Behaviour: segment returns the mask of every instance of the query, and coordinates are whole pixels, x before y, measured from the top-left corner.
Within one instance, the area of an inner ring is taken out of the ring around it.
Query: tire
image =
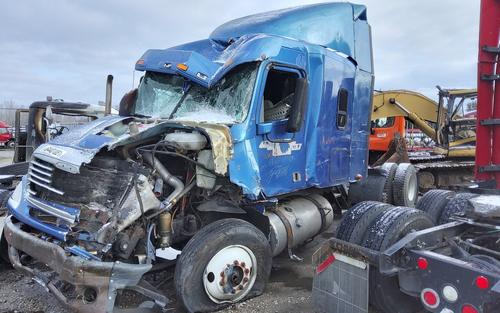
[[[229,218],[214,222],[203,228],[193,236],[184,248],[177,262],[174,277],[177,299],[190,313],[197,312],[210,312],[219,310],[232,304],[262,294],[270,274],[272,262],[272,252],[266,236],[253,225],[243,220]],[[209,293],[207,290],[211,288],[220,289],[219,284],[224,279],[223,272],[227,276],[238,278],[236,282],[236,287],[226,279],[224,288],[234,288],[231,290],[238,290],[238,286],[245,284],[243,276],[249,279],[247,285],[233,295],[231,292],[223,292],[224,296],[233,297],[225,302],[215,296],[216,292]],[[232,261],[238,254],[238,260],[243,260],[250,255],[249,250],[255,258],[249,263],[256,262],[255,266]],[[251,270],[256,267],[256,274]]]
[[[6,207],[8,199],[9,199],[13,191],[7,190],[0,190],[0,217],[7,215],[7,207]]]
[[[434,225],[430,216],[426,213],[416,209],[404,207],[394,207],[385,211],[375,220],[367,231],[364,239],[363,246],[378,251],[383,251],[389,247],[410,232],[416,230],[426,229]],[[413,297],[403,293],[399,288],[398,280],[398,276],[383,276],[375,267],[370,272],[370,294],[369,298],[372,305],[383,312],[414,313],[424,311],[419,298]]]
[[[418,183],[417,179],[416,170],[412,164],[408,163],[399,164],[394,177],[393,184],[393,190],[394,204],[396,205],[408,207],[414,207],[418,196]]]
[[[366,201],[357,204],[346,212],[337,230],[337,238],[349,242],[356,244],[361,244],[363,239],[364,234],[373,221],[383,212],[391,207],[389,204],[373,201]]]
[[[456,193],[452,191],[435,189],[427,192],[423,196],[418,202],[416,208],[423,211],[428,213],[431,217],[434,223],[438,224],[443,210],[447,205],[452,198],[455,197]]]
[[[499,274],[500,274],[500,261],[490,256],[486,255],[482,255],[476,254],[477,255],[472,255],[466,260],[469,262],[473,263],[481,270],[492,272]]]
[[[383,197],[383,202],[393,204],[394,200],[393,193],[393,182],[398,166],[396,163],[384,163],[381,167],[381,169],[387,173],[387,174],[384,186]]]
[[[10,259],[9,261],[8,253],[7,248],[8,250],[8,245],[3,235],[3,233],[0,233],[0,268],[4,267],[10,268],[11,266]]]
[[[349,188],[348,199],[349,203],[356,204],[365,201],[376,201],[381,202],[383,201],[384,185],[386,180],[386,176],[377,168],[370,172],[369,173],[368,177],[356,183],[351,184]]]
[[[442,211],[439,221],[439,224],[443,224],[448,223],[452,221],[452,216],[459,215],[463,216],[467,210],[473,209],[471,204],[470,204],[469,200],[478,196],[477,194],[467,193],[458,193],[455,197],[451,199]]]
[[[9,260],[7,251],[8,247],[7,243],[4,237],[2,232],[0,232],[0,264],[3,264],[10,265],[10,261]],[[0,190],[0,217],[4,217],[8,214],[6,206],[7,202],[10,197],[12,193],[12,191],[6,190]]]
[[[12,140],[8,142],[7,142],[6,146],[10,149],[14,149],[15,147],[15,142],[16,141]]]

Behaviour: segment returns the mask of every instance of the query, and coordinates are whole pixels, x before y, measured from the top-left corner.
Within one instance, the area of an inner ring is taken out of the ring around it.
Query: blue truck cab
[[[4,231],[9,247],[9,256],[14,267],[37,277],[56,297],[75,310],[82,312],[112,312],[120,290],[127,289],[147,297],[157,306],[166,307],[171,301],[148,283],[147,277],[168,259],[175,260],[175,286],[178,302],[190,312],[212,311],[262,293],[270,273],[272,257],[284,252],[298,260],[292,249],[331,226],[336,205],[336,193],[367,174],[368,138],[374,76],[373,69],[370,28],[364,6],[347,3],[328,3],[281,10],[240,18],[221,25],[206,39],[169,48],[147,50],[134,67],[144,73],[138,88],[125,95],[120,104],[120,115],[101,118],[58,137],[34,150],[29,171],[7,202],[11,215],[6,221]],[[46,276],[21,260],[27,255],[51,268],[55,275]]]

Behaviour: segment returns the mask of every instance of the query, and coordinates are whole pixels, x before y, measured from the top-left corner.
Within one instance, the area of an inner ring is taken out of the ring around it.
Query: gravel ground
[[[6,165],[12,163],[13,158],[14,154],[14,150],[8,149],[7,149],[0,147],[0,165]]]
[[[313,312],[311,301],[312,269],[310,262],[313,253],[330,233],[325,233],[307,245],[296,250],[297,254],[304,258],[304,262],[299,263],[290,261],[286,256],[281,256],[275,259],[271,277],[264,295],[230,307],[220,312],[233,313],[296,313]],[[4,267],[0,270],[0,312],[39,313],[70,313],[64,309],[54,297],[46,292],[44,288],[29,278],[12,269]],[[171,283],[165,288],[172,288]],[[183,312],[180,308],[175,312]]]

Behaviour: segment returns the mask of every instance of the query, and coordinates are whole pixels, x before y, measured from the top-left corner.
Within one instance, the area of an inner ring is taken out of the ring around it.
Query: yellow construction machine
[[[476,135],[475,130],[476,124],[475,109],[477,93],[476,89],[443,89],[438,86],[440,100],[436,102],[419,93],[406,90],[395,90],[378,92],[374,95],[372,111],[372,134],[370,138],[371,155],[372,165],[376,166],[386,162],[413,162],[419,171],[419,186],[422,191],[439,187],[449,187],[466,183],[472,179],[473,173]],[[426,139],[428,149],[408,152],[407,145],[408,128],[417,129]],[[401,127],[401,123],[406,126]]]

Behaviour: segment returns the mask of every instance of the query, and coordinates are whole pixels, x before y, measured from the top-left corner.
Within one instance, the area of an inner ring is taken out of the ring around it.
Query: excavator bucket
[[[397,133],[389,145],[388,150],[378,159],[371,165],[374,167],[379,166],[383,164],[388,162],[400,164],[398,163],[410,163],[410,158],[409,160],[408,152],[405,139],[398,134]]]

